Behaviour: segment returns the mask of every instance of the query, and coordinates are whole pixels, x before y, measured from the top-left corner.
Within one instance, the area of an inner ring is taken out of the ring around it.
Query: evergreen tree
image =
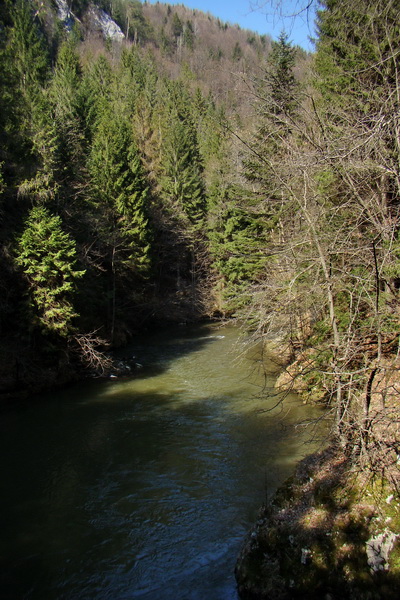
[[[205,186],[203,176],[203,164],[200,156],[196,129],[190,111],[190,100],[180,84],[171,87],[169,100],[166,105],[168,125],[163,136],[162,150],[163,154],[162,163],[163,174],[161,182],[163,196],[167,199],[175,211],[181,212],[182,216],[186,215],[192,225],[199,225],[204,215],[205,207]]]
[[[10,11],[13,24],[8,34],[8,50],[13,58],[13,67],[18,80],[19,88],[25,100],[31,103],[34,99],[36,90],[38,85],[43,85],[48,73],[49,60],[46,48],[44,37],[38,26],[34,21],[33,8],[30,3],[23,0],[18,0]]]
[[[15,113],[15,86],[15,78],[12,77],[12,70],[11,57],[7,50],[7,39],[5,34],[7,25],[10,18],[8,5],[4,4],[0,9],[0,102],[1,109],[0,114],[0,160],[5,160],[10,142],[8,132],[12,126],[13,116]]]
[[[41,91],[47,79],[49,72],[49,56],[45,38],[34,14],[32,4],[23,0],[18,0],[13,4],[7,4],[6,9],[3,14],[4,26],[0,35],[0,51],[1,55],[0,76],[0,98],[1,102],[0,133],[3,140],[1,153],[10,153],[7,163],[14,163],[13,170],[19,165],[19,170],[28,171],[34,161],[31,155],[32,143],[32,118],[36,105],[41,102]]]
[[[135,117],[139,95],[145,90],[149,90],[153,87],[154,82],[157,78],[154,67],[150,59],[145,59],[136,47],[133,46],[129,49],[124,49],[121,56],[120,67],[114,79],[113,95],[119,98],[120,105],[124,111],[126,118],[131,119]]]
[[[163,145],[164,157],[163,165],[164,175],[162,183],[163,193],[172,205],[188,217],[193,224],[200,222],[204,214],[205,204],[205,191],[201,163],[193,132],[188,129],[187,124],[177,118],[171,126]]]
[[[317,71],[321,77],[317,84],[328,102],[333,102],[332,118],[338,106],[346,109],[350,108],[353,114],[364,115],[368,112],[377,110],[382,104],[383,96],[387,91],[388,85],[394,85],[397,78],[397,58],[394,50],[399,41],[399,33],[396,26],[399,16],[399,8],[396,0],[361,0],[356,5],[347,0],[329,0],[320,2],[317,21],[318,35],[316,61]]]
[[[81,87],[82,73],[79,58],[72,42],[66,41],[59,47],[56,65],[49,92],[52,104],[53,116],[59,142],[59,178],[66,185],[79,181],[79,175],[84,158],[84,127],[82,121],[84,110],[84,99]]]
[[[187,20],[183,31],[183,37],[184,45],[190,49],[191,50],[195,49],[194,48],[195,35],[193,25],[191,21]]]
[[[89,169],[95,205],[108,216],[112,236],[120,238],[117,244],[121,244],[119,260],[125,264],[129,264],[133,273],[145,275],[148,271],[150,266],[150,232],[147,214],[149,199],[149,192],[138,151],[134,143],[129,126],[122,116],[112,112],[112,107],[103,113],[96,129],[89,160]]]
[[[102,265],[106,270],[109,278],[108,291],[109,300],[108,313],[110,336],[114,338],[119,306],[122,301],[126,304],[131,293],[132,285],[149,276],[151,265],[151,235],[148,217],[150,194],[138,152],[133,140],[131,128],[116,104],[111,104],[99,118],[94,136],[88,163],[88,168],[91,180],[92,202],[95,210],[96,244],[102,257]]]
[[[240,61],[243,56],[243,51],[239,43],[240,42],[236,42],[232,55],[232,57],[233,61],[237,62]]]
[[[153,64],[145,66],[146,77],[143,82],[143,86],[138,93],[135,100],[134,112],[131,116],[135,139],[140,150],[141,155],[145,171],[154,191],[158,188],[161,154],[160,115],[158,108],[158,86],[159,80]]]
[[[61,153],[60,135],[54,118],[51,101],[47,94],[47,90],[43,89],[32,108],[31,115],[31,129],[30,133],[31,143],[31,154],[35,161],[35,175],[22,182],[19,187],[19,193],[21,197],[27,197],[36,202],[44,203],[54,200],[57,196],[59,189],[59,185],[58,181],[60,170],[65,167],[64,158]]]
[[[107,107],[110,101],[112,92],[113,75],[110,63],[102,53],[96,60],[89,62],[82,78],[82,87],[84,124],[86,129],[85,133],[87,144],[91,143],[93,134],[99,117]]]
[[[281,32],[277,42],[273,42],[271,52],[268,57],[267,63],[267,67],[261,89],[261,94],[266,93],[266,105],[264,110],[275,115],[290,115],[295,112],[298,102],[297,94],[298,88],[298,84],[294,75],[294,71],[296,56],[296,50],[289,41],[288,36],[285,32]]]
[[[172,24],[171,26],[173,35],[176,40],[182,35],[183,31],[183,25],[178,13],[174,12],[172,20]]]
[[[265,221],[258,202],[254,203],[254,197],[250,197],[244,188],[238,184],[227,183],[221,176],[210,187],[208,198],[208,235],[212,266],[216,271],[220,280],[219,287],[223,295],[219,300],[223,311],[238,311],[250,301],[250,287],[263,272],[266,260],[265,249]]]
[[[30,212],[25,222],[24,231],[17,241],[16,254],[16,262],[26,276],[28,282],[29,310],[32,324],[42,328],[44,332],[67,336],[72,330],[72,321],[76,315],[72,302],[76,287],[77,280],[83,276],[84,272],[76,269],[76,249],[75,244],[68,234],[63,231],[61,219],[53,215],[45,207],[34,207]]]
[[[262,77],[255,81],[256,108],[258,119],[255,133],[249,143],[247,152],[243,159],[243,175],[250,185],[247,195],[247,203],[248,219],[252,222],[257,214],[259,220],[258,227],[263,232],[259,243],[264,243],[264,273],[257,272],[259,282],[274,281],[277,288],[281,288],[283,277],[291,278],[297,265],[287,260],[278,266],[277,262],[283,246],[290,236],[294,244],[299,232],[292,226],[298,219],[297,215],[298,208],[293,199],[298,173],[294,172],[292,144],[296,145],[292,131],[294,120],[300,121],[299,117],[298,84],[294,76],[295,51],[289,42],[286,34],[281,33],[278,42],[274,42]],[[265,297],[271,300],[270,310],[272,315],[276,310],[273,298],[279,299],[274,291]],[[280,274],[280,281],[274,276],[274,272]]]
[[[287,143],[292,130],[292,123],[298,104],[298,84],[294,75],[294,71],[296,51],[289,42],[286,33],[281,33],[278,42],[274,42],[267,63],[263,77],[256,81],[256,106],[259,116],[256,133],[250,144],[251,151],[244,162],[245,166],[245,175],[248,180],[262,186],[262,195],[268,190],[268,195],[271,200],[281,198],[282,185],[274,173],[284,174],[278,162],[284,160],[287,153]]]
[[[126,2],[125,13],[125,30],[127,38],[131,37],[135,44],[144,43],[152,36],[152,27],[143,14],[142,3],[139,1]]]

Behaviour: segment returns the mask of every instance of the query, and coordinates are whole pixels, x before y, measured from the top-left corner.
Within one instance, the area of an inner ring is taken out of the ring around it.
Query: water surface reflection
[[[1,598],[122,600],[132,598],[147,600],[236,600],[233,568],[242,540],[267,492],[271,492],[289,474],[295,461],[311,449],[303,445],[304,434],[287,430],[283,425],[295,420],[304,409],[293,396],[290,417],[261,412],[268,401],[258,395],[264,381],[248,360],[236,361],[238,332],[235,327],[197,326],[144,337],[129,349],[144,366],[137,376],[130,379],[88,383],[42,398],[1,415],[1,450],[5,466],[0,503],[2,527],[1,555],[2,567]]]

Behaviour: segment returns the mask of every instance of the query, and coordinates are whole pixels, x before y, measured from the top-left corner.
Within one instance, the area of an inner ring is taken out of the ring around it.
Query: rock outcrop
[[[318,454],[312,455],[300,463],[295,474],[276,494],[272,502],[261,510],[258,521],[249,535],[237,562],[236,573],[239,595],[244,600],[290,600],[294,599],[323,600],[396,600],[400,597],[400,547],[398,535],[400,526],[400,508],[398,495],[391,493],[389,503],[380,482],[375,484],[352,469],[351,462],[339,449],[332,446]]]

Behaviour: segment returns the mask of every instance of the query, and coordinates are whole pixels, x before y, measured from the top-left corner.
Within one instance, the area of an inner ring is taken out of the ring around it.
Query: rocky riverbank
[[[397,600],[400,596],[400,510],[398,488],[378,478],[367,478],[362,472],[355,469],[350,458],[344,455],[338,447],[332,446],[303,460],[299,465],[294,475],[276,494],[271,504],[262,508],[257,522],[245,543],[236,565],[236,576],[240,598],[244,600],[289,600],[293,599],[322,600]]]
[[[363,393],[368,395],[368,427],[365,431],[362,448],[356,445],[344,451],[340,445],[333,442],[321,452],[312,455],[300,462],[293,476],[278,490],[270,504],[262,508],[256,524],[246,540],[236,566],[236,576],[240,598],[244,600],[397,600],[400,596],[400,456],[399,451],[400,429],[400,365],[398,357],[387,357],[378,363],[371,362],[368,389]],[[312,357],[303,353],[285,369],[275,384],[279,390],[292,390],[301,394],[305,402],[321,401],[324,391],[320,384],[312,387],[310,378],[315,370]],[[361,393],[357,410],[353,413],[353,426],[359,430],[365,422],[365,399]]]

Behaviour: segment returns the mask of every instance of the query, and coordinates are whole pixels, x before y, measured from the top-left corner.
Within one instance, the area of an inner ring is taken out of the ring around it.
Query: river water
[[[239,359],[238,329],[232,326],[199,325],[192,327],[181,327],[140,338],[124,353],[134,354],[143,366],[132,378],[88,382],[49,394],[3,412],[0,417],[2,470],[0,505],[0,599],[75,600],[237,600],[233,569],[246,532],[256,519],[260,505],[292,471],[296,461],[313,450],[313,444],[303,444],[310,434],[302,428],[287,427],[300,418],[317,416],[317,409],[304,408],[294,395],[285,400],[284,409],[265,410],[276,404],[276,397],[266,397],[265,391],[273,382],[270,376],[265,382],[254,353]]]

